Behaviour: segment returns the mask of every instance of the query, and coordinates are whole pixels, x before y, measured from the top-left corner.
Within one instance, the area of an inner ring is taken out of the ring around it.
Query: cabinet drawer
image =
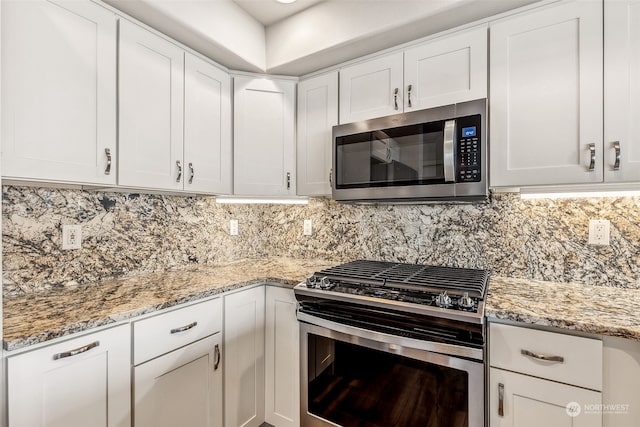
[[[490,366],[495,367],[596,390],[602,390],[602,342],[599,340],[513,326],[491,323],[490,328]],[[557,356],[563,360],[543,360],[537,356],[548,357]],[[530,355],[522,354],[529,351]]]
[[[134,366],[138,364],[220,331],[222,326],[222,301],[220,297],[216,299],[179,309],[150,318],[135,322],[133,326],[134,348]]]

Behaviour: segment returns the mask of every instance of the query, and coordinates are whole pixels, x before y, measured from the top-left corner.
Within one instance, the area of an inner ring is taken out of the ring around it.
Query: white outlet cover
[[[239,235],[238,234],[238,220],[233,219],[231,220],[230,221],[230,235],[235,236]]]
[[[610,244],[610,221],[608,220],[596,219],[598,220],[589,220],[589,238],[588,243],[592,245],[597,245],[606,246]]]
[[[303,223],[303,235],[307,236],[311,236],[312,234],[312,222],[310,219],[306,219]]]
[[[82,229],[81,225],[62,225],[62,249],[64,250],[81,249],[82,241]]]

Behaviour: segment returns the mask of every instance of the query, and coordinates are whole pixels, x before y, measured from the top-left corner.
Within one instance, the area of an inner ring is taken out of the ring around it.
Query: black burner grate
[[[468,292],[470,296],[484,299],[490,273],[486,270],[399,263],[376,261],[357,260],[352,262],[329,268],[316,273],[317,276],[326,276],[332,279],[375,285],[384,285],[401,289],[425,291],[437,291],[446,290],[453,295]]]

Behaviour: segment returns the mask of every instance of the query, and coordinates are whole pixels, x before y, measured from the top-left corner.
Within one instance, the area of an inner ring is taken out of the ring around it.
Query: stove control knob
[[[474,307],[474,303],[473,298],[469,297],[468,292],[464,292],[462,297],[458,300],[458,305],[460,308],[467,309],[471,309]]]
[[[442,291],[435,299],[436,305],[439,307],[446,308],[450,306],[452,302],[450,296],[448,296],[446,291]]]
[[[306,278],[306,286],[309,288],[316,288],[318,285],[318,281],[316,276],[315,275],[311,275]]]
[[[331,280],[327,277],[323,277],[320,281],[319,287],[322,289],[327,290],[328,290],[334,287],[336,285],[335,284],[331,282]]]

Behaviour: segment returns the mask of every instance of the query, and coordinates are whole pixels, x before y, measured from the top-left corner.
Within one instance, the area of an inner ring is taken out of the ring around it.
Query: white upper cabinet
[[[404,51],[404,111],[412,111],[476,99],[487,98],[487,25],[475,28],[431,41]]]
[[[605,1],[604,6],[605,19],[604,24],[604,79],[605,89],[604,112],[604,173],[605,181],[614,182],[640,181],[640,110],[640,39],[640,0],[618,0],[616,1]],[[619,160],[616,166],[616,156],[619,152]]]
[[[340,124],[433,107],[487,97],[487,26],[484,25],[433,39],[401,52],[396,52],[340,69]]]
[[[125,186],[177,190],[183,190],[183,178],[187,173],[183,160],[183,110],[184,54],[183,50],[166,40],[128,21],[120,20],[119,70],[119,163],[118,184]]]
[[[185,58],[184,131],[184,162],[185,166],[184,189],[191,192],[200,192],[222,194],[230,194],[232,189],[231,95],[230,90],[230,77],[228,73],[187,52]]]
[[[490,31],[490,186],[511,186],[590,183],[603,182],[603,111],[602,58],[603,52],[602,29],[602,3],[595,1],[577,1],[557,4],[525,12],[491,24]]]
[[[298,85],[297,124],[297,194],[307,196],[322,196],[331,194],[330,176],[332,159],[332,127],[338,124],[338,73],[334,71],[302,81]]]
[[[280,196],[295,195],[296,188],[295,175],[295,81],[237,76],[234,80],[234,195]]]
[[[91,2],[34,0],[30,1],[2,1],[2,177],[95,184],[116,184],[116,18],[114,14]]]
[[[398,52],[340,69],[340,123],[346,123],[394,114],[402,111],[403,101],[403,52]]]

